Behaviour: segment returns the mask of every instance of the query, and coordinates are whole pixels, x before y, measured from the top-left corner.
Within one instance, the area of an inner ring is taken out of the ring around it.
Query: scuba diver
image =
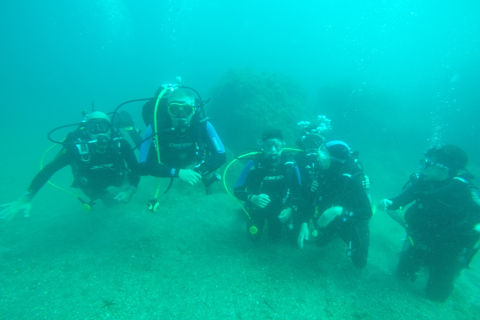
[[[90,203],[78,198],[84,205],[84,209],[90,209],[96,200],[100,199],[107,205],[129,201],[136,191],[140,178],[138,171],[138,163],[130,144],[124,139],[117,135],[117,130],[112,126],[110,116],[98,110],[85,115],[85,119],[76,130],[68,134],[67,138],[62,143],[62,148],[53,160],[49,163],[35,176],[25,194],[18,200],[8,204],[2,205],[3,209],[0,213],[0,218],[9,219],[13,218],[18,212],[23,211],[25,216],[29,216],[32,199],[54,173],[68,165],[71,166],[74,179],[72,186],[81,189],[86,196],[90,198]],[[115,196],[106,189],[111,186],[120,187],[128,182],[127,188]],[[51,131],[52,132],[64,127],[60,127]]]
[[[309,239],[309,224],[312,220],[316,226],[312,233],[316,238],[318,246],[325,246],[338,235],[348,246],[346,255],[351,258],[355,267],[363,268],[367,262],[369,243],[369,221],[373,214],[370,202],[361,179],[357,178],[363,174],[357,174],[357,169],[352,169],[352,153],[348,145],[342,141],[330,141],[325,143],[323,134],[315,134],[303,140],[306,153],[298,154],[296,159],[299,164],[303,182],[302,197],[296,220],[299,225],[299,233],[297,239],[298,246],[302,248],[305,240]]]
[[[397,275],[400,279],[415,280],[417,272],[423,267],[427,267],[430,271],[425,289],[426,299],[443,302],[452,294],[454,278],[462,268],[467,267],[478,249],[480,238],[480,201],[476,188],[471,181],[473,177],[465,168],[468,162],[468,155],[459,147],[452,145],[430,147],[425,153],[425,157],[420,163],[420,173],[412,175],[401,194],[393,198],[382,200],[377,208],[384,210],[406,229],[407,237],[397,266]],[[410,204],[403,217],[396,210]]]
[[[299,172],[292,155],[287,152],[282,152],[285,144],[282,133],[276,129],[271,129],[263,132],[261,137],[262,151],[257,157],[248,161],[241,173],[234,188],[234,196],[245,202],[245,208],[249,216],[247,223],[247,232],[251,240],[256,241],[260,240],[263,232],[265,220],[268,224],[268,231],[269,239],[275,241],[280,239],[285,223],[291,229],[291,217],[297,206],[301,182]]]
[[[369,220],[372,214],[369,198],[366,191],[369,187],[369,179],[363,172],[363,167],[358,157],[358,152],[352,152],[347,144],[342,141],[334,141],[326,142],[325,136],[327,132],[331,130],[331,120],[320,114],[313,122],[303,121],[297,124],[301,129],[301,134],[296,144],[304,151],[296,155],[296,160],[302,176],[302,200],[299,205],[295,220],[299,230],[297,241],[298,247],[303,248],[305,240],[309,239],[310,233],[316,238],[318,245],[323,246],[339,235],[348,246],[346,253],[356,267],[363,268],[367,262],[369,242]]]
[[[140,175],[149,175],[157,177],[168,177],[172,178],[170,186],[174,178],[179,178],[191,185],[195,185],[201,181],[205,184],[207,194],[210,194],[210,184],[219,179],[219,175],[214,171],[226,162],[225,149],[213,126],[204,115],[203,108],[203,103],[195,90],[179,85],[164,85],[158,90],[155,97],[146,103],[143,108],[143,117],[147,127],[144,136],[146,137],[140,147]],[[158,201],[150,200],[149,209],[154,212],[158,207]]]

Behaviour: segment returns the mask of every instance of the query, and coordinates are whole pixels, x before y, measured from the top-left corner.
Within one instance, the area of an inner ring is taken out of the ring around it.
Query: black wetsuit
[[[397,270],[400,277],[412,279],[421,266],[427,266],[429,270],[429,277],[426,289],[426,297],[432,300],[445,301],[453,290],[453,281],[460,268],[460,258],[464,250],[472,247],[478,239],[478,233],[473,230],[474,226],[480,222],[480,209],[477,196],[470,182],[463,178],[455,177],[440,181],[432,181],[428,182],[420,180],[413,181],[398,197],[390,199],[393,203],[386,209],[395,210],[413,202],[406,212],[404,217],[407,227],[408,238],[404,250],[401,254]]]
[[[179,169],[184,169],[188,166],[196,166],[195,170],[201,174],[202,176],[213,172],[226,162],[226,156],[224,147],[213,127],[208,121],[204,122],[196,122],[186,129],[186,131],[179,134],[170,126],[161,126],[159,130],[158,138],[160,149],[160,164],[158,161],[155,147],[152,139],[147,139],[142,145],[140,151],[140,167],[141,175],[150,175],[158,177],[178,177]],[[152,127],[148,126],[145,133],[147,137],[151,136],[153,132]]]
[[[285,152],[281,156],[274,159],[268,158],[259,158],[249,161],[243,169],[234,189],[234,195],[239,199],[246,202],[246,209],[251,218],[247,222],[247,231],[252,240],[260,240],[266,220],[268,224],[269,237],[273,240],[278,240],[282,233],[283,225],[278,218],[278,216],[282,210],[291,207],[294,211],[299,200],[301,179],[298,169],[295,163],[292,156]],[[266,194],[270,197],[270,202],[265,208],[261,208],[251,203],[251,196],[260,194]],[[251,231],[250,226],[255,226],[259,231],[253,235]]]
[[[101,199],[107,201],[107,188],[111,186],[120,186],[128,181],[131,189],[136,190],[140,179],[138,172],[138,162],[128,142],[122,138],[110,140],[105,150],[97,148],[95,143],[87,143],[87,137],[81,132],[73,132],[67,138],[62,149],[55,158],[40,171],[32,181],[27,191],[34,196],[40,189],[50,178],[53,174],[67,165],[71,165],[74,178],[73,187],[81,188],[84,193],[92,200]]]
[[[303,189],[302,201],[298,213],[298,224],[307,223],[312,219],[315,225],[322,213],[333,206],[339,206],[343,208],[342,214],[338,216],[324,228],[318,230],[318,244],[323,246],[339,235],[348,245],[347,255],[351,257],[353,264],[359,268],[363,268],[367,263],[369,244],[369,221],[372,216],[371,205],[361,180],[358,176],[350,174],[338,163],[333,162],[328,170],[321,171],[315,168],[314,162],[309,160],[304,154],[300,154],[297,159],[302,173]],[[316,179],[319,185],[316,191],[311,191],[311,184]]]

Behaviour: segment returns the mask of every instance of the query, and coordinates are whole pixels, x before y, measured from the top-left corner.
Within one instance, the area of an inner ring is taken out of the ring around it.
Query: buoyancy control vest
[[[101,149],[94,143],[90,143],[82,132],[77,132],[70,133],[64,145],[68,152],[72,154],[75,158],[71,165],[74,178],[73,187],[85,187],[98,189],[102,189],[111,186],[121,186],[125,181],[128,172],[122,155],[121,146],[123,138],[117,138],[111,139],[105,147]]]

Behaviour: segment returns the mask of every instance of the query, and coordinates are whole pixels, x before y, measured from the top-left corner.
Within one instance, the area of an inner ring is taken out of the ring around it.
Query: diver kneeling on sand
[[[283,151],[285,143],[282,132],[274,128],[263,132],[261,138],[262,152],[253,152],[253,158],[246,163],[234,187],[234,194],[236,198],[245,202],[244,210],[247,215],[247,234],[251,240],[256,241],[261,239],[265,223],[267,222],[268,235],[270,240],[279,241],[285,225],[290,231],[293,225],[291,220],[292,212],[296,211],[300,193],[300,175],[292,153]]]
[[[414,281],[419,270],[423,265],[429,269],[429,274],[425,291],[427,299],[445,302],[453,290],[454,279],[461,269],[467,267],[478,249],[480,240],[480,201],[476,188],[471,181],[473,177],[465,168],[468,162],[468,156],[462,149],[453,145],[433,146],[425,152],[425,157],[421,162],[420,173],[413,175],[401,194],[393,198],[382,200],[378,208],[384,210],[405,228],[407,232],[407,238],[398,263],[397,274],[399,278]],[[404,207],[411,203],[403,217],[396,210]]]
[[[300,154],[297,159],[302,173],[303,199],[296,218],[299,228],[298,245],[303,248],[303,241],[309,239],[309,222],[313,220],[315,229],[311,232],[316,238],[318,245],[324,246],[338,236],[348,245],[346,255],[351,258],[355,267],[363,268],[367,263],[369,244],[369,221],[372,216],[372,209],[363,182],[363,172],[356,174],[351,170],[352,154],[347,144],[341,141],[330,141],[325,143],[322,137],[319,137],[315,152],[316,156],[314,160],[307,154]]]

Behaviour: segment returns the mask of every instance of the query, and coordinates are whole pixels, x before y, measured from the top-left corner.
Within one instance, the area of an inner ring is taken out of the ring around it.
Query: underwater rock
[[[212,102],[206,106],[207,113],[227,148],[240,152],[259,147],[257,143],[262,131],[269,128],[277,128],[282,130],[288,147],[295,147],[294,143],[298,134],[296,123],[309,117],[306,105],[307,96],[306,89],[296,80],[287,76],[275,73],[261,72],[250,69],[230,70],[222,77],[212,93]]]

